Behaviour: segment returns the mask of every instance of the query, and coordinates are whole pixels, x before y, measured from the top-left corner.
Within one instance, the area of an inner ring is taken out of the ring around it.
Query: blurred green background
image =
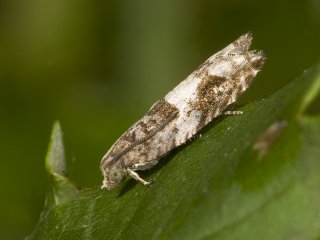
[[[115,140],[135,121],[142,116],[155,101],[162,97],[208,57],[248,31],[252,31],[254,38],[253,48],[265,50],[268,60],[250,89],[240,101],[247,102],[266,97],[297,77],[320,58],[320,0],[288,1],[271,0],[266,1],[243,0],[215,1],[168,0],[154,1],[140,0],[136,1],[78,0],[0,0],[0,151],[1,155],[0,180],[0,239],[20,239],[29,234],[37,222],[44,202],[46,185],[46,173],[44,167],[44,159],[53,121],[59,119],[63,127],[68,161],[70,178],[80,186],[85,187],[101,185],[102,177],[99,171],[99,163],[101,158]]]

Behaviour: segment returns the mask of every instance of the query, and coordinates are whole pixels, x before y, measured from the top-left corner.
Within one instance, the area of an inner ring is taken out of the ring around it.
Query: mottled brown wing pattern
[[[224,113],[225,109],[231,104],[235,102],[240,95],[250,86],[252,80],[260,70],[264,63],[265,58],[262,51],[249,50],[252,40],[252,35],[249,33],[242,36],[226,47],[209,58],[195,71],[171,91],[161,100],[154,104],[146,115],[125,132],[111,148],[103,158],[101,162],[101,169],[104,176],[103,188],[110,189],[118,185],[125,175],[129,175],[145,185],[151,184],[142,179],[135,170],[142,170],[147,169],[158,163],[159,159],[165,155],[174,148],[183,144],[216,117]]]
[[[162,99],[155,103],[146,115],[140,120],[133,125],[126,133],[122,135],[116,143],[112,146],[110,150],[102,161],[106,160],[105,161],[104,165],[111,165],[123,157],[134,148],[135,148],[142,144],[147,144],[149,139],[153,137],[162,130],[177,116],[178,112],[176,107]],[[129,161],[124,164],[125,166],[131,165]],[[141,162],[147,159],[144,159],[140,159]],[[142,155],[144,153],[140,152]]]

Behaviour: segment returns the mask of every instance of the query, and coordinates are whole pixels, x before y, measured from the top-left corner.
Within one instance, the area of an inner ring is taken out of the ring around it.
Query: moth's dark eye
[[[120,171],[116,169],[112,169],[109,173],[109,177],[111,181],[120,181],[122,179],[122,175]]]

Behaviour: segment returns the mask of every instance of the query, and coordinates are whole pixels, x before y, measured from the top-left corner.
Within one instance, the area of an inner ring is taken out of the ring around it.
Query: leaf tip
[[[65,155],[63,140],[63,134],[60,123],[59,121],[55,121],[53,125],[49,146],[45,162],[46,168],[49,174],[65,176],[66,172],[66,168]]]
[[[78,189],[72,184],[66,176],[66,163],[64,147],[63,140],[63,134],[61,126],[59,121],[55,121],[53,125],[48,151],[46,157],[45,164],[49,177],[51,185],[48,194],[48,203],[53,202],[57,204],[61,203],[70,199],[78,193]]]

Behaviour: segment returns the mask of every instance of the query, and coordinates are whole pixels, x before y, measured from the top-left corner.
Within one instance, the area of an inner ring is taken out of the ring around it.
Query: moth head
[[[102,170],[104,177],[103,183],[101,189],[105,188],[108,190],[110,190],[117,186],[122,180],[124,176],[124,174],[122,170],[116,167],[113,167],[107,170],[103,169]]]

